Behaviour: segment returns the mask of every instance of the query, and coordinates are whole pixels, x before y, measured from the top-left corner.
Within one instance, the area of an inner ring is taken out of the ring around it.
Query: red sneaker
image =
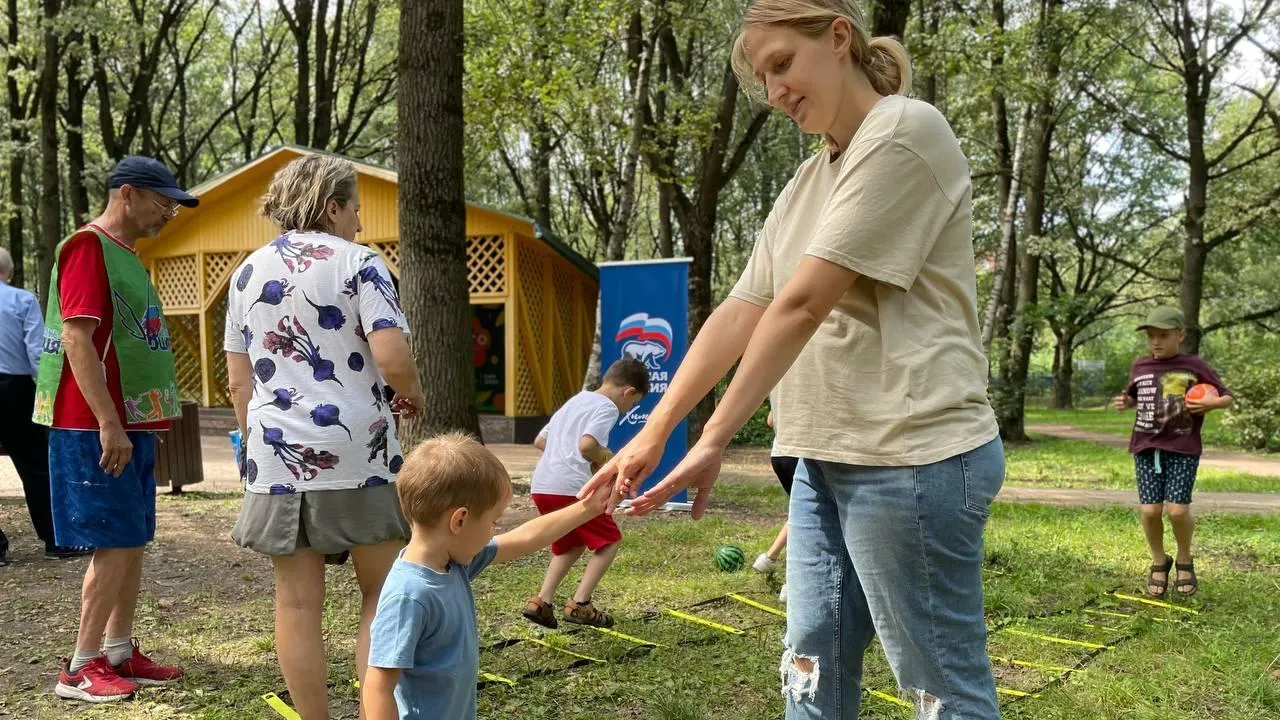
[[[69,660],[64,657],[55,693],[59,698],[79,700],[92,703],[100,703],[124,700],[132,696],[139,686],[135,683],[121,678],[104,657],[100,656],[92,660],[75,673],[69,672]]]
[[[142,686],[157,686],[170,684],[183,679],[184,673],[179,667],[158,665],[140,651],[138,643],[135,638],[132,642],[132,656],[113,668],[116,673],[122,678]]]

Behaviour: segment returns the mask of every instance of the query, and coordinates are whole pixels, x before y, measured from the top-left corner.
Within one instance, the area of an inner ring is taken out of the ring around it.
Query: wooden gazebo
[[[579,389],[590,353],[598,292],[598,271],[594,265],[529,219],[469,203],[466,208],[467,257],[473,332],[473,364],[476,368],[477,409],[481,411],[486,440],[528,441],[554,409]],[[196,210],[183,210],[158,237],[139,241],[139,255],[152,274],[169,323],[182,396],[208,407],[229,406],[225,358],[221,348],[227,290],[231,273],[248,253],[277,237],[277,228],[257,214],[258,202],[275,172],[289,161],[317,151],[286,145],[191,190],[202,202]],[[356,241],[379,251],[398,280],[399,276],[397,173],[352,159],[360,175],[363,231]]]

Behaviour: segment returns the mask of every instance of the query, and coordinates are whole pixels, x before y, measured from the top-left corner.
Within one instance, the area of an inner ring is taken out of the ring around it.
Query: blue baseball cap
[[[156,192],[189,208],[198,207],[199,200],[180,188],[174,175],[160,161],[144,156],[135,155],[125,157],[113,167],[108,176],[108,187],[113,190],[126,185]]]

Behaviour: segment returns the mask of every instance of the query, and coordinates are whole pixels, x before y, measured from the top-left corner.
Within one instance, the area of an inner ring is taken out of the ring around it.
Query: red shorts
[[[552,543],[551,550],[554,555],[561,555],[577,547],[584,546],[592,551],[620,541],[622,536],[619,528],[610,514],[600,514]],[[540,514],[544,515],[577,503],[578,499],[574,496],[532,493],[531,497]]]

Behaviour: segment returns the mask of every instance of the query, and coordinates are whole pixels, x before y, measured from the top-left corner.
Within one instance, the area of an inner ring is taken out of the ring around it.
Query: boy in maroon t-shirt
[[[1201,430],[1206,412],[1231,406],[1231,392],[1224,386],[1215,370],[1198,356],[1178,353],[1185,336],[1183,314],[1175,307],[1157,307],[1137,329],[1146,332],[1151,355],[1136,358],[1131,366],[1127,389],[1114,400],[1117,410],[1138,407],[1128,451],[1134,455],[1141,510],[1141,524],[1151,552],[1152,565],[1147,576],[1147,593],[1154,597],[1164,597],[1169,581],[1168,572],[1176,567],[1175,590],[1186,598],[1199,589],[1190,549],[1194,526],[1189,507],[1202,447]],[[1163,516],[1167,511],[1177,544],[1176,562],[1165,553]],[[1188,390],[1201,383],[1211,385],[1217,393],[1195,399],[1186,397]]]

